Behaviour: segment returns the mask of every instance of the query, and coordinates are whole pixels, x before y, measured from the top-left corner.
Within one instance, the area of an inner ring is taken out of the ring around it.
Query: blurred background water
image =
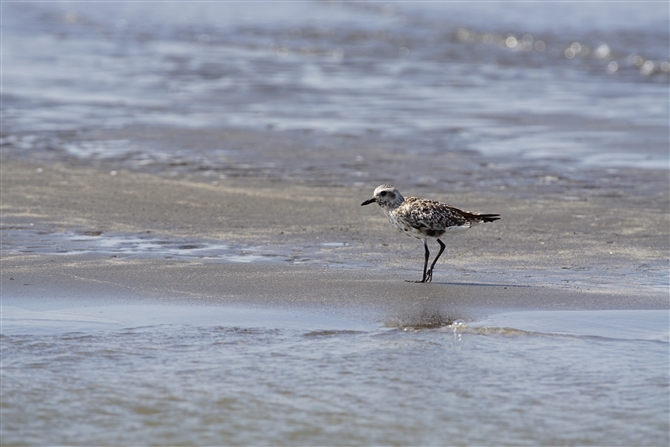
[[[587,164],[668,169],[669,10],[665,2],[533,2],[375,3],[307,2],[5,2],[3,6],[3,147],[11,153],[47,152],[54,157],[133,157],[145,164],[160,163],[175,154],[121,140],[72,143],[75,135],[86,131],[143,125],[176,128],[244,128],[262,130],[288,130],[392,139],[410,150],[427,152],[473,150],[486,155],[548,160],[574,160]],[[186,160],[197,155],[186,151],[179,155]],[[223,147],[209,147],[210,155]]]

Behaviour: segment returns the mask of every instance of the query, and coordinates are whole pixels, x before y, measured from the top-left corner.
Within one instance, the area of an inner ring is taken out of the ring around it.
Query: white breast
[[[397,230],[406,234],[409,236],[414,237],[418,239],[425,239],[427,236],[422,232],[397,218],[394,214],[388,213],[387,214],[389,221]]]

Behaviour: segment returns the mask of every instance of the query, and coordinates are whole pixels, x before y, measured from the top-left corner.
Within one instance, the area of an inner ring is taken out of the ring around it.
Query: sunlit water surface
[[[174,153],[159,147],[134,147],[126,141],[100,141],[91,131],[141,125],[177,128],[242,128],[277,131],[308,131],[331,135],[380,136],[410,150],[443,151],[474,150],[487,155],[552,160],[573,160],[587,164],[668,169],[669,6],[662,2],[533,2],[442,3],[240,2],[58,2],[3,3],[3,147],[15,153],[46,153],[61,159],[71,156],[87,160],[100,155],[126,161],[131,155],[137,165],[169,165],[173,155],[196,170],[203,158],[216,168],[216,152],[226,147],[210,147],[207,151]]]
[[[523,312],[499,315],[483,320],[436,327],[397,327],[302,310],[248,309],[202,306],[144,304],[132,306],[93,306],[44,311],[5,306],[3,316],[2,355],[2,444],[73,445],[128,444],[199,445],[501,445],[666,445],[668,441],[668,311]]]

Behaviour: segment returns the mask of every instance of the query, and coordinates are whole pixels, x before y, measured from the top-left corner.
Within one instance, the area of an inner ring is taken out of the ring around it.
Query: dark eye
[[[385,197],[387,193],[386,191],[383,191],[379,194],[383,197],[384,195]]]

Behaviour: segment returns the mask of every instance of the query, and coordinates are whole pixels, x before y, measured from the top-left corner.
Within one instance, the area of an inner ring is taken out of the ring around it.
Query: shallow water
[[[600,166],[668,168],[668,81],[670,74],[668,4],[647,2],[613,3],[608,2],[568,3],[539,1],[515,3],[432,3],[346,4],[338,2],[267,2],[260,9],[256,3],[3,3],[3,145],[9,153],[59,158],[132,160],[135,168],[149,165],[168,166],[176,160],[196,170],[204,158],[213,168],[226,166],[218,157],[230,149],[221,141],[206,149],[151,147],[111,136],[101,140],[93,132],[141,125],[174,128],[243,128],[261,130],[314,132],[328,135],[371,136],[383,138],[411,151],[476,151],[489,156],[558,161],[570,160]]]
[[[611,445],[664,445],[668,443],[668,311],[519,312],[492,316],[483,320],[408,327],[344,317],[323,310],[243,308],[146,303],[131,305],[72,305],[46,311],[43,304],[3,308],[3,443],[95,445],[99,444],[322,445],[343,444],[480,445],[489,443],[523,445],[582,444]]]

